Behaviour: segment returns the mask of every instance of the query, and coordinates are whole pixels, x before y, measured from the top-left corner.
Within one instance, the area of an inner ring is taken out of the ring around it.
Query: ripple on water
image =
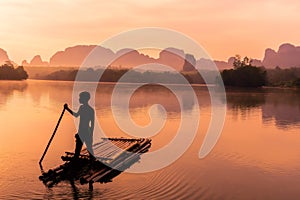
[[[134,193],[138,196],[150,199],[199,199],[200,196],[205,197],[207,193],[207,188],[203,188],[197,184],[197,180],[192,178],[194,176],[188,176],[187,177],[188,173],[184,167],[178,167],[172,166],[155,172],[150,176],[148,175],[146,180],[132,191],[128,191],[128,193]]]

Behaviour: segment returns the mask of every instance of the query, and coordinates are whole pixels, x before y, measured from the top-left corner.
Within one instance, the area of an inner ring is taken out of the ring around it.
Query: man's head
[[[86,91],[82,92],[79,94],[79,101],[81,104],[85,104],[88,103],[88,102],[90,98],[90,93]]]

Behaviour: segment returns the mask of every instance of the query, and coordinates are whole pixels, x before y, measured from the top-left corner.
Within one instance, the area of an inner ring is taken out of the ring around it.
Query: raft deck
[[[151,146],[151,139],[135,139],[113,138],[102,138],[102,141],[93,145],[94,154],[97,160],[91,160],[87,149],[82,150],[78,159],[73,159],[74,153],[69,152],[65,152],[65,155],[61,157],[64,162],[65,163],[53,169],[51,169],[47,172],[43,172],[39,179],[48,187],[52,187],[62,181],[68,181],[73,182],[79,180],[81,184],[91,184],[95,182],[104,183],[111,182],[113,178],[117,176],[138,161],[139,161],[141,155],[149,150]]]

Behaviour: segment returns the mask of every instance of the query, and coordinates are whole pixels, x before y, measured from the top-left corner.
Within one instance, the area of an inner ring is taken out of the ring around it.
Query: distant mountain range
[[[230,57],[227,61],[219,61],[215,60],[213,64],[211,60],[203,58],[196,60],[193,55],[187,54],[182,50],[170,47],[161,51],[158,58],[153,58],[132,49],[123,49],[116,52],[106,48],[98,46],[97,53],[102,57],[111,60],[115,60],[111,64],[112,66],[129,68],[143,64],[156,62],[162,64],[173,67],[177,70],[182,70],[189,71],[193,65],[197,68],[210,68],[215,63],[219,69],[223,69],[232,68],[234,59],[234,57]],[[76,45],[78,46],[69,47],[62,51],[58,51],[51,57],[49,61],[43,61],[40,55],[35,55],[29,63],[25,59],[22,63],[23,66],[49,66],[53,67],[60,66],[76,67],[80,66],[89,53],[95,48],[97,47],[96,45]],[[267,68],[273,68],[277,67],[283,68],[300,67],[300,47],[288,43],[280,45],[278,51],[268,48],[265,50],[265,54],[263,60],[253,59],[252,64],[256,66],[263,66]],[[6,51],[0,48],[0,63],[10,60]]]
[[[5,61],[9,61],[10,60],[6,51],[0,48],[0,62],[1,64],[5,62]]]
[[[285,43],[287,44],[282,44],[279,48],[277,52],[269,48],[265,50],[265,54],[264,58],[262,62],[265,67],[269,68],[278,66],[283,68],[292,67],[300,67],[300,48],[299,46],[295,46],[291,44]]]

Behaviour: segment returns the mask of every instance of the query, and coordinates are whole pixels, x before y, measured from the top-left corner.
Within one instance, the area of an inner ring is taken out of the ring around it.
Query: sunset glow
[[[120,32],[136,28],[151,26],[169,28],[180,32],[194,39],[207,50],[211,57],[217,60],[227,60],[227,58],[236,54],[247,55],[253,58],[262,59],[266,48],[278,49],[279,45],[286,42],[296,45],[300,44],[300,31],[299,27],[300,21],[300,2],[293,0],[235,1],[236,0],[220,1],[215,0],[209,1],[185,1],[181,0],[175,1],[167,0],[146,2],[121,0],[117,1],[65,1],[61,0],[47,1],[31,1],[15,0],[13,1],[0,1],[0,11],[1,35],[0,47],[8,52],[10,58],[19,64],[24,59],[29,60],[37,54],[41,55],[43,60],[49,61],[50,57],[57,51],[80,44],[99,44],[104,40]]]

